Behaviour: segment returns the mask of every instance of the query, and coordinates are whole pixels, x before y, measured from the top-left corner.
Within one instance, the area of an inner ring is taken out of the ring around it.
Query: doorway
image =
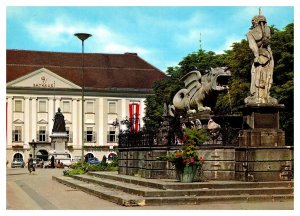
[[[47,151],[42,149],[38,151],[36,155],[36,157],[44,161],[48,161],[48,157],[49,155]]]

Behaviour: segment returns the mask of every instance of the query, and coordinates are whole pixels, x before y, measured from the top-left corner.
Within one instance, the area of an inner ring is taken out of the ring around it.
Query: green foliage
[[[185,128],[184,131],[184,142],[193,142],[194,145],[199,145],[205,142],[209,137],[206,131],[207,130],[201,130],[194,128]]]
[[[118,169],[118,163],[116,162],[110,163],[110,164],[102,162],[100,164],[96,165],[91,164],[87,163],[77,162],[78,163],[71,164],[70,169],[65,172],[64,173],[65,176],[79,175],[84,174],[89,171],[117,171]]]
[[[65,172],[64,173],[65,177],[66,176],[81,175],[86,173],[86,172],[83,168],[79,167],[72,169]]]

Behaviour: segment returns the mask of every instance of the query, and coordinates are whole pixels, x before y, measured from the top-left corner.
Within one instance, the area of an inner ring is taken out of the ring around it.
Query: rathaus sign
[[[44,76],[43,76],[40,78],[41,82],[39,83],[33,83],[33,87],[49,88],[55,88],[55,81],[52,82],[54,83],[49,83],[47,82],[47,78]]]

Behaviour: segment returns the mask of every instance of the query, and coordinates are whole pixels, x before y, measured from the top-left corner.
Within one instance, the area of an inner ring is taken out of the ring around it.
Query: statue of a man
[[[278,104],[277,99],[270,97],[270,90],[273,80],[274,62],[271,49],[269,44],[271,36],[270,28],[267,26],[267,22],[265,17],[261,13],[261,8],[259,11],[259,15],[253,17],[252,22],[252,26],[250,30],[247,34],[247,38],[249,43],[249,46],[252,51],[254,55],[254,61],[252,65],[251,72],[251,84],[250,91],[251,95],[245,99],[245,103],[267,103]]]
[[[61,111],[59,107],[58,109],[58,112],[55,114],[54,123],[53,127],[52,132],[66,132],[64,117],[62,113],[59,111]]]

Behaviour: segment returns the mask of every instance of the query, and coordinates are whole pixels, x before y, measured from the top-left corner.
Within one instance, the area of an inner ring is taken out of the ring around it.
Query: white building
[[[65,118],[66,128],[69,134],[68,149],[73,159],[81,156],[82,148],[82,140],[84,135],[84,154],[97,157],[101,160],[104,155],[108,155],[117,144],[118,127],[114,127],[112,123],[117,119],[122,120],[133,115],[132,108],[140,108],[136,111],[140,119],[140,127],[142,127],[144,114],[146,96],[152,92],[152,85],[154,81],[164,78],[165,74],[142,59],[136,53],[114,54],[102,54],[90,53],[84,54],[84,73],[82,73],[82,53],[67,53],[13,50],[7,50],[6,93],[6,139],[7,159],[10,163],[15,157],[21,157],[26,161],[30,152],[46,159],[51,148],[51,141],[50,137],[53,125],[53,118],[59,107]],[[84,78],[84,134],[82,134],[82,74]]]

